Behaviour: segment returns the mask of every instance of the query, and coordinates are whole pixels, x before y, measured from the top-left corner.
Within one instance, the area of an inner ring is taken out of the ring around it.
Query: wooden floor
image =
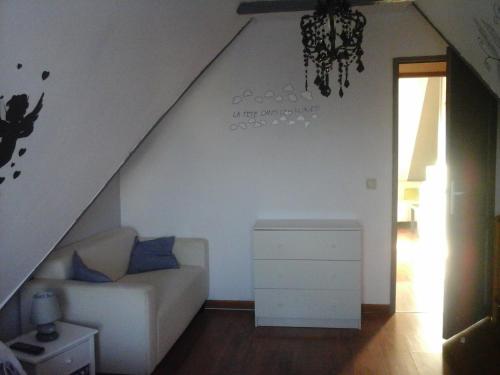
[[[398,229],[397,238],[397,263],[396,286],[396,311],[401,312],[426,312],[428,309],[426,302],[416,298],[417,291],[414,285],[415,272],[414,261],[418,254],[419,244],[418,234],[412,231],[405,229]]]
[[[363,319],[362,330],[261,327],[255,328],[253,311],[202,310],[157,368],[153,375],[167,374],[172,375],[227,375],[278,375],[367,374],[381,375],[388,374],[400,375],[411,374],[429,375],[434,374],[500,374],[500,351],[495,349],[493,360],[496,364],[481,368],[481,372],[470,372],[475,366],[462,367],[460,363],[453,371],[443,359],[439,327],[435,326],[434,319],[430,314],[398,313],[391,317],[368,313]],[[461,360],[466,357],[462,350],[457,357]],[[460,367],[468,369],[461,372]]]
[[[438,275],[433,272],[429,275],[429,262],[436,263],[436,259],[432,257],[437,249],[429,249],[429,245],[423,242],[416,231],[399,228],[397,235],[397,263],[396,286],[396,312],[437,312],[442,311],[442,289],[444,281],[442,279],[438,279]],[[431,275],[434,279],[430,279]],[[441,285],[441,289],[437,288]]]

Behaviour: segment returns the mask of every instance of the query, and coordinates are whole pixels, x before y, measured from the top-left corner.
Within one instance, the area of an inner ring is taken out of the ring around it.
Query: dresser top
[[[340,230],[344,231],[348,230],[353,231],[358,231],[362,229],[360,223],[354,220],[326,219],[265,219],[261,220],[257,220],[253,230],[276,231],[298,230],[323,231],[335,231]]]

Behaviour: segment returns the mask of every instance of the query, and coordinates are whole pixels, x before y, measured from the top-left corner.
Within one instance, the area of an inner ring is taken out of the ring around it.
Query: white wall
[[[117,175],[110,180],[108,184],[100,193],[95,200],[78,220],[68,233],[64,237],[57,246],[64,246],[71,243],[76,242],[100,232],[120,227],[121,223],[120,194],[120,184],[119,175]]]
[[[407,78],[399,79],[398,96],[399,94],[398,123],[398,180],[405,181],[409,179],[409,176],[416,143],[417,137],[421,123],[422,114],[428,88],[429,78]]]
[[[120,202],[120,183],[118,175],[111,179],[105,189],[100,192],[96,199],[88,208],[71,229],[64,237],[59,244],[60,247],[80,240],[100,232],[114,228],[119,227],[121,223]],[[7,341],[17,336],[21,333],[20,326],[19,293],[16,293],[4,306],[0,311],[0,341]]]
[[[144,235],[174,234],[180,236],[200,236],[208,238],[210,245],[210,299],[252,299],[251,231],[256,218],[328,218],[343,217],[360,219],[364,232],[364,303],[389,303],[390,280],[392,147],[392,61],[393,57],[444,54],[445,44],[411,5],[382,5],[361,8],[368,18],[364,41],[366,71],[361,74],[351,71],[351,84],[342,100],[338,98],[336,85],[331,98],[320,97],[315,87],[311,102],[300,95],[305,83],[298,13],[259,16],[196,84],[140,148],[121,173],[122,224],[134,226]],[[301,121],[296,114],[289,115],[286,121],[280,120],[281,115],[257,117],[266,125],[233,118],[233,112],[281,110],[305,106],[315,105],[316,120],[308,112]],[[275,95],[283,96],[287,84],[293,84],[298,100],[292,103],[287,96],[279,103]],[[378,180],[377,190],[366,190],[365,181],[369,176]],[[257,96],[263,96],[269,89],[275,92],[274,98],[263,97],[261,103],[255,101]],[[247,88],[253,95],[237,101]]]
[[[193,79],[231,39],[246,21],[235,14],[236,2],[232,0],[209,2],[201,0],[99,0],[71,1],[3,0],[0,4],[0,87],[7,101],[12,94],[28,93],[31,99],[31,108],[41,93],[45,92],[44,105],[32,135],[20,141],[18,147],[27,147],[27,153],[21,158],[16,158],[16,168],[23,173],[14,181],[9,164],[0,170],[0,176],[7,178],[0,188],[0,308],[12,293],[60,239],[97,194],[149,129],[174,102]],[[43,70],[50,70],[50,77],[43,82],[40,75]],[[15,69],[18,63],[24,64],[22,70]]]
[[[500,0],[477,1],[463,0],[416,0],[417,5],[448,40],[457,48],[460,53],[475,69],[498,96],[500,95],[500,61],[490,60],[485,64],[486,53],[500,59]]]
[[[418,78],[400,78],[398,92],[399,97],[398,122],[398,189],[397,222],[407,222],[411,220],[412,206],[419,198],[409,198],[404,196],[408,189],[419,191],[422,182],[426,180],[427,167],[437,164],[440,153],[444,154],[444,145],[439,144],[440,125],[444,130],[446,123],[440,123],[440,115],[445,116],[445,104],[442,100],[441,95],[446,86],[444,77],[422,77]],[[443,150],[439,150],[440,146]]]

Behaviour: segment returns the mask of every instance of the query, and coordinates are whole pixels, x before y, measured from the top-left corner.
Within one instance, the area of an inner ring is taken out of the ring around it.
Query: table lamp
[[[59,335],[56,330],[55,321],[62,317],[57,297],[52,291],[42,291],[36,293],[33,297],[31,312],[31,322],[37,326],[37,332],[36,337],[38,341],[46,342],[56,340]]]

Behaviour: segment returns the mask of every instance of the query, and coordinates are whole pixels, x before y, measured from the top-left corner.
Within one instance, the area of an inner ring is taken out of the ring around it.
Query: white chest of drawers
[[[254,252],[253,256],[255,307],[255,326],[333,327],[338,328],[361,328],[361,272],[362,244],[361,227],[358,222],[349,220],[258,220],[254,227]]]

